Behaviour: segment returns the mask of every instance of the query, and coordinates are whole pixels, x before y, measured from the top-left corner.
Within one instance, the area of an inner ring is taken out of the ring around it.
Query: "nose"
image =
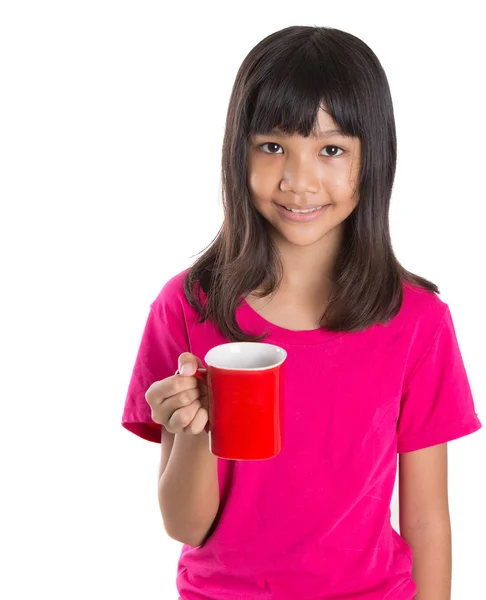
[[[312,160],[295,160],[287,161],[285,171],[280,183],[280,188],[282,192],[293,192],[296,194],[317,193],[319,190],[317,165],[314,164]]]

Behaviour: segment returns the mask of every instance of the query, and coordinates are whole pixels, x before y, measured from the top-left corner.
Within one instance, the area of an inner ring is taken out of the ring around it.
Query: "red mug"
[[[220,458],[236,460],[260,460],[272,458],[279,454],[282,446],[283,396],[283,385],[282,366],[287,356],[286,350],[274,345],[257,342],[232,342],[213,347],[206,355],[204,359],[208,369],[198,369],[194,375],[208,386],[209,419],[206,429],[209,435],[210,451]]]

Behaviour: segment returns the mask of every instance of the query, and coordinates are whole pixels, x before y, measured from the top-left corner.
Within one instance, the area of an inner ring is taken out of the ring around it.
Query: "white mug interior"
[[[278,346],[259,342],[231,342],[214,347],[205,355],[205,361],[207,365],[219,368],[239,370],[263,370],[272,368],[278,366],[283,363],[287,356],[287,352]]]

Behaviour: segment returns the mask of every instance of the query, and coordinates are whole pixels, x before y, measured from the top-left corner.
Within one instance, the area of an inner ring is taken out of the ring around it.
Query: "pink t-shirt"
[[[340,333],[324,330],[292,331],[269,323],[243,300],[236,315],[241,328],[251,333],[271,332],[266,341],[283,347],[288,353],[285,371],[284,424],[283,448],[277,457],[263,461],[232,461],[218,459],[221,510],[215,530],[201,547],[182,546],[176,583],[182,600],[411,600],[417,590],[412,577],[412,549],[390,525],[390,505],[396,476],[397,455],[453,440],[478,430],[480,426],[448,306],[435,294],[404,283],[404,298],[400,313],[386,325],[377,325],[359,333]],[[168,281],[151,306],[132,375],[122,419],[123,427],[148,440],[160,443],[161,427],[153,422],[144,393],[153,382],[175,374],[180,353],[189,351],[203,359],[211,347],[228,341],[212,323],[199,324],[182,291],[186,270]]]

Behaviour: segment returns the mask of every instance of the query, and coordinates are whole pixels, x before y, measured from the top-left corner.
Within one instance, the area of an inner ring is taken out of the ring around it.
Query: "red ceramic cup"
[[[287,356],[286,350],[274,345],[255,342],[235,342],[216,346],[207,353],[204,360],[208,370],[200,369],[194,375],[204,381],[208,387],[209,419],[208,428],[210,449],[213,454],[221,458],[237,460],[260,460],[274,457],[280,452],[282,445],[283,397],[283,385],[282,366]]]

